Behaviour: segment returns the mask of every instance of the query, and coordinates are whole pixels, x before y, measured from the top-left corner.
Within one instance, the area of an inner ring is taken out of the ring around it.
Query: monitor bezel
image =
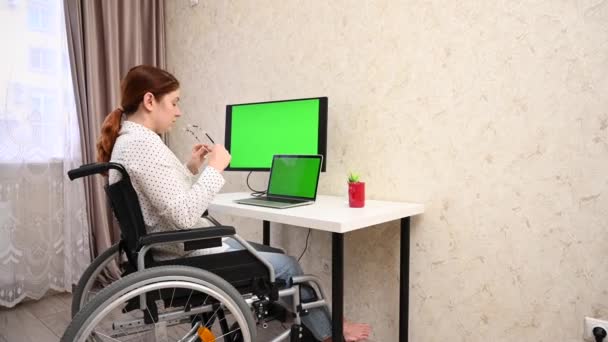
[[[319,111],[318,140],[318,151],[315,153],[322,155],[321,173],[326,171],[327,147],[327,129],[328,107],[328,96],[318,97],[304,98],[270,101],[256,102],[248,103],[230,104],[226,106],[225,142],[225,146],[229,153],[231,150],[231,134],[232,112],[232,107],[236,106],[258,104],[264,104],[284,102],[289,102],[307,100],[319,100]],[[229,164],[225,171],[270,171],[271,167],[262,168],[246,167],[233,167]]]

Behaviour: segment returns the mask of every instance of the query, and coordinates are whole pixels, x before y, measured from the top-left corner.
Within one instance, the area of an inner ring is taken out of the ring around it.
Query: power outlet
[[[608,321],[596,319],[595,318],[585,317],[584,322],[584,336],[585,341],[594,342],[596,341],[594,336],[593,333],[593,329],[596,327],[601,327],[605,329],[608,333]],[[608,337],[603,339],[608,342]]]

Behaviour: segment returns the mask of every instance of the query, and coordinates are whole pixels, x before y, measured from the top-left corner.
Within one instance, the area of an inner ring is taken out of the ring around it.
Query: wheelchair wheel
[[[101,254],[88,266],[80,278],[78,283],[74,291],[72,299],[71,312],[73,318],[83,306],[88,302],[101,290],[102,284],[111,282],[109,278],[116,274],[120,275],[123,271],[120,266],[121,264],[121,252],[119,247],[119,243],[116,243]]]
[[[251,309],[235,288],[223,279],[207,271],[191,267],[179,266],[162,266],[148,269],[131,274],[111,284],[88,302],[74,318],[61,338],[61,342],[88,341],[197,341],[208,342],[233,341],[254,342],[256,337],[255,323]]]

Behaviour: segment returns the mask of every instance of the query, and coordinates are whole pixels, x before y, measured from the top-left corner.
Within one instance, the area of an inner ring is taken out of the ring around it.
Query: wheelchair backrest
[[[137,194],[134,189],[129,178],[123,176],[123,178],[117,182],[106,186],[105,190],[109,198],[115,216],[119,224],[123,243],[126,250],[129,261],[134,265],[136,265],[139,238],[147,234],[142,213]]]
[[[139,239],[146,234],[145,226],[142,213],[137,194],[131,183],[130,178],[126,170],[121,164],[110,162],[108,163],[95,163],[84,165],[78,168],[69,171],[68,175],[71,180],[95,174],[106,174],[110,168],[120,171],[122,177],[118,182],[106,186],[105,190],[110,200],[112,209],[120,227],[122,243],[130,263],[136,267],[138,244]]]

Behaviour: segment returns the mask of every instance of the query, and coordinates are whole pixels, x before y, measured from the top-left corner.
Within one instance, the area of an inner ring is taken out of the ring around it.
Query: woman
[[[103,162],[113,161],[122,164],[130,175],[132,184],[137,193],[148,233],[208,226],[208,222],[200,217],[225,183],[222,173],[229,163],[231,156],[221,144],[211,146],[200,144],[194,146],[188,161],[184,165],[161,140],[159,134],[168,132],[181,114],[178,104],[180,99],[179,83],[173,75],[159,68],[143,65],[132,68],[121,82],[121,106],[106,116],[98,144],[98,161]],[[301,320],[319,341],[331,341],[331,321],[325,309],[314,309]],[[292,276],[304,274],[294,257],[273,253],[260,253],[273,265],[277,278],[288,280]],[[155,256],[163,259],[222,251],[228,249],[227,245],[220,247],[185,253],[182,245],[155,248]],[[356,341],[368,337],[370,329],[367,324],[344,323],[344,333],[346,341]],[[111,169],[108,180],[111,184],[119,180],[119,173]],[[208,164],[197,178],[205,159]]]

